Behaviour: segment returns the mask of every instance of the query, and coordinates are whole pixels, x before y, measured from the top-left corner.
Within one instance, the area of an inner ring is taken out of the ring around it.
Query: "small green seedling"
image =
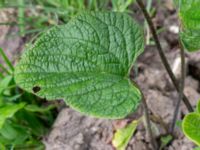
[[[72,19],[69,23],[65,25],[54,27],[38,39],[33,46],[29,47],[16,67],[14,75],[16,83],[23,89],[27,91],[49,100],[60,99],[60,98],[64,99],[67,104],[78,111],[97,117],[110,118],[122,118],[135,111],[142,97],[141,92],[132,82],[129,77],[130,70],[137,58],[144,51],[144,37],[138,24],[129,16],[124,13],[112,12],[85,12]]]
[[[127,146],[129,141],[134,133],[138,125],[141,120],[141,119],[137,120],[134,120],[129,124],[123,128],[119,129],[116,131],[112,140],[112,142],[113,146],[117,149],[115,150],[125,150]]]
[[[199,100],[197,107],[196,112],[190,113],[186,115],[183,121],[182,126],[183,131],[186,136],[187,137],[192,141],[199,146],[200,146],[200,110],[199,112],[200,108],[200,102]]]
[[[162,136],[161,139],[161,144],[159,150],[161,150],[171,142],[173,138],[171,135],[166,135],[168,136]]]
[[[124,127],[122,128],[117,129],[113,136],[112,143],[113,147],[117,150],[126,150],[127,147],[129,142],[131,139],[133,135],[136,131],[137,130],[137,126],[143,121],[141,120],[145,121],[144,119],[146,118],[142,117],[136,120],[133,120]],[[169,136],[163,137],[161,139],[161,145],[159,149],[160,150],[164,148],[172,139],[172,136],[168,135]],[[152,128],[152,132],[155,127],[156,129],[155,124],[154,125],[152,121],[151,123],[153,124],[150,124],[155,126],[151,126]],[[145,126],[147,125],[146,122],[143,122]]]

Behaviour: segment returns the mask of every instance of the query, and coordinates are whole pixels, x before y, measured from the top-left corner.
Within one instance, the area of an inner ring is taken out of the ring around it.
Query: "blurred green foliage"
[[[50,128],[54,120],[56,114],[55,111],[56,105],[51,105],[44,100],[40,99],[37,97],[29,93],[23,91],[18,88],[13,80],[12,71],[13,66],[10,66],[11,63],[9,61],[2,49],[0,49],[0,56],[2,56],[5,65],[1,64],[0,68],[1,72],[0,71],[1,76],[0,81],[0,150],[15,149],[29,149],[40,150],[44,149],[44,145],[41,142],[42,137],[45,135]],[[4,69],[1,69],[3,65]]]
[[[122,12],[127,11],[128,13],[128,7],[135,1],[133,0],[1,0],[0,3],[0,7],[3,8],[16,8],[18,12],[18,15],[16,21],[12,22],[0,22],[0,25],[18,25],[20,30],[19,33],[21,36],[25,36],[26,34],[37,33],[45,30],[54,25],[62,24],[66,23],[78,13],[82,12],[83,11],[100,11],[105,10],[120,11]]]

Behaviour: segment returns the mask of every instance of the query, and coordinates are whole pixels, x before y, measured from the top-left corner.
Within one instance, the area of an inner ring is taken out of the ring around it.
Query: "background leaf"
[[[125,150],[127,145],[128,145],[128,143],[136,129],[138,124],[138,121],[137,120],[133,120],[132,122],[125,127],[121,129],[119,129],[115,132],[112,142],[113,146],[117,149],[115,150]]]
[[[199,43],[200,39],[200,29],[198,30],[189,30],[185,29],[184,31],[180,33],[180,38],[181,36],[182,42],[183,44],[186,49],[192,52],[193,51],[195,51],[200,50],[200,41]]]
[[[111,12],[85,12],[73,19],[66,25],[55,27],[43,35],[37,41],[33,46],[29,48],[23,56],[20,62],[16,67],[15,72],[15,79],[18,85],[24,89],[37,95],[49,99],[53,99],[64,98],[67,104],[79,111],[88,114],[98,117],[113,118],[122,118],[136,110],[141,98],[141,93],[131,82],[129,78],[129,72],[138,55],[144,50],[144,41],[143,34],[137,24],[127,15],[123,13]]]
[[[195,51],[200,50],[200,14],[200,10],[199,8],[200,4],[200,0],[179,0],[179,14],[182,24],[182,30],[180,36],[182,40],[182,42],[185,48],[189,51]]]
[[[26,105],[26,107],[24,109],[30,112],[47,112],[56,107],[57,106],[52,105],[46,106],[48,107],[40,106],[40,107],[36,105]]]
[[[186,136],[187,137],[192,141],[199,146],[200,146],[200,114],[198,113],[191,113],[187,115],[186,115],[183,121],[182,127],[183,125],[183,131]]]
[[[0,83],[0,94],[2,94],[5,89],[9,86],[9,84],[13,78],[12,76],[7,76],[1,80]]]
[[[6,119],[7,119],[13,116],[18,110],[22,109],[25,105],[25,103],[21,103],[19,104],[8,104],[1,107],[0,108],[0,129],[1,129]]]
[[[200,99],[197,104],[197,112],[200,113]]]

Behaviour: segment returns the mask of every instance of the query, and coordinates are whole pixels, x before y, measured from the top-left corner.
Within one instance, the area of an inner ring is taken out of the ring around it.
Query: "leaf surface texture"
[[[189,52],[200,50],[200,13],[200,0],[180,0],[179,5],[179,14],[182,24],[182,30],[180,34],[181,39],[184,46]]]
[[[20,87],[39,96],[50,100],[57,99],[64,99],[66,103],[75,109],[81,112],[98,117],[111,118],[121,118],[136,110],[141,98],[141,94],[138,88],[133,85],[129,78],[129,72],[138,55],[142,53],[144,48],[144,38],[139,26],[127,15],[123,13],[111,12],[85,12],[72,19],[67,25],[58,26],[51,29],[37,40],[33,46],[29,47],[22,57],[15,70],[15,80]],[[37,88],[37,92],[33,90]]]

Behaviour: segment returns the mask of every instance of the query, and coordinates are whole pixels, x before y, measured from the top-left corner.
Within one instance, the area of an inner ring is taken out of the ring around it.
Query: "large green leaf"
[[[44,34],[37,40],[35,44],[26,51],[15,70],[15,79],[18,85],[24,89],[37,95],[49,99],[53,99],[64,98],[67,104],[79,111],[88,114],[98,117],[115,118],[121,118],[136,110],[141,98],[141,92],[133,85],[129,79],[129,72],[138,55],[144,50],[144,38],[139,26],[127,15],[123,13],[111,12],[84,12],[73,19],[66,25],[55,27]]]
[[[184,118],[182,126],[184,134],[192,141],[199,146],[200,146],[200,114],[198,113],[191,113],[185,116],[187,117]]]
[[[200,0],[179,0],[179,14],[181,19],[182,25],[182,30],[180,35],[183,44],[188,51],[195,51],[200,50],[200,13]]]

